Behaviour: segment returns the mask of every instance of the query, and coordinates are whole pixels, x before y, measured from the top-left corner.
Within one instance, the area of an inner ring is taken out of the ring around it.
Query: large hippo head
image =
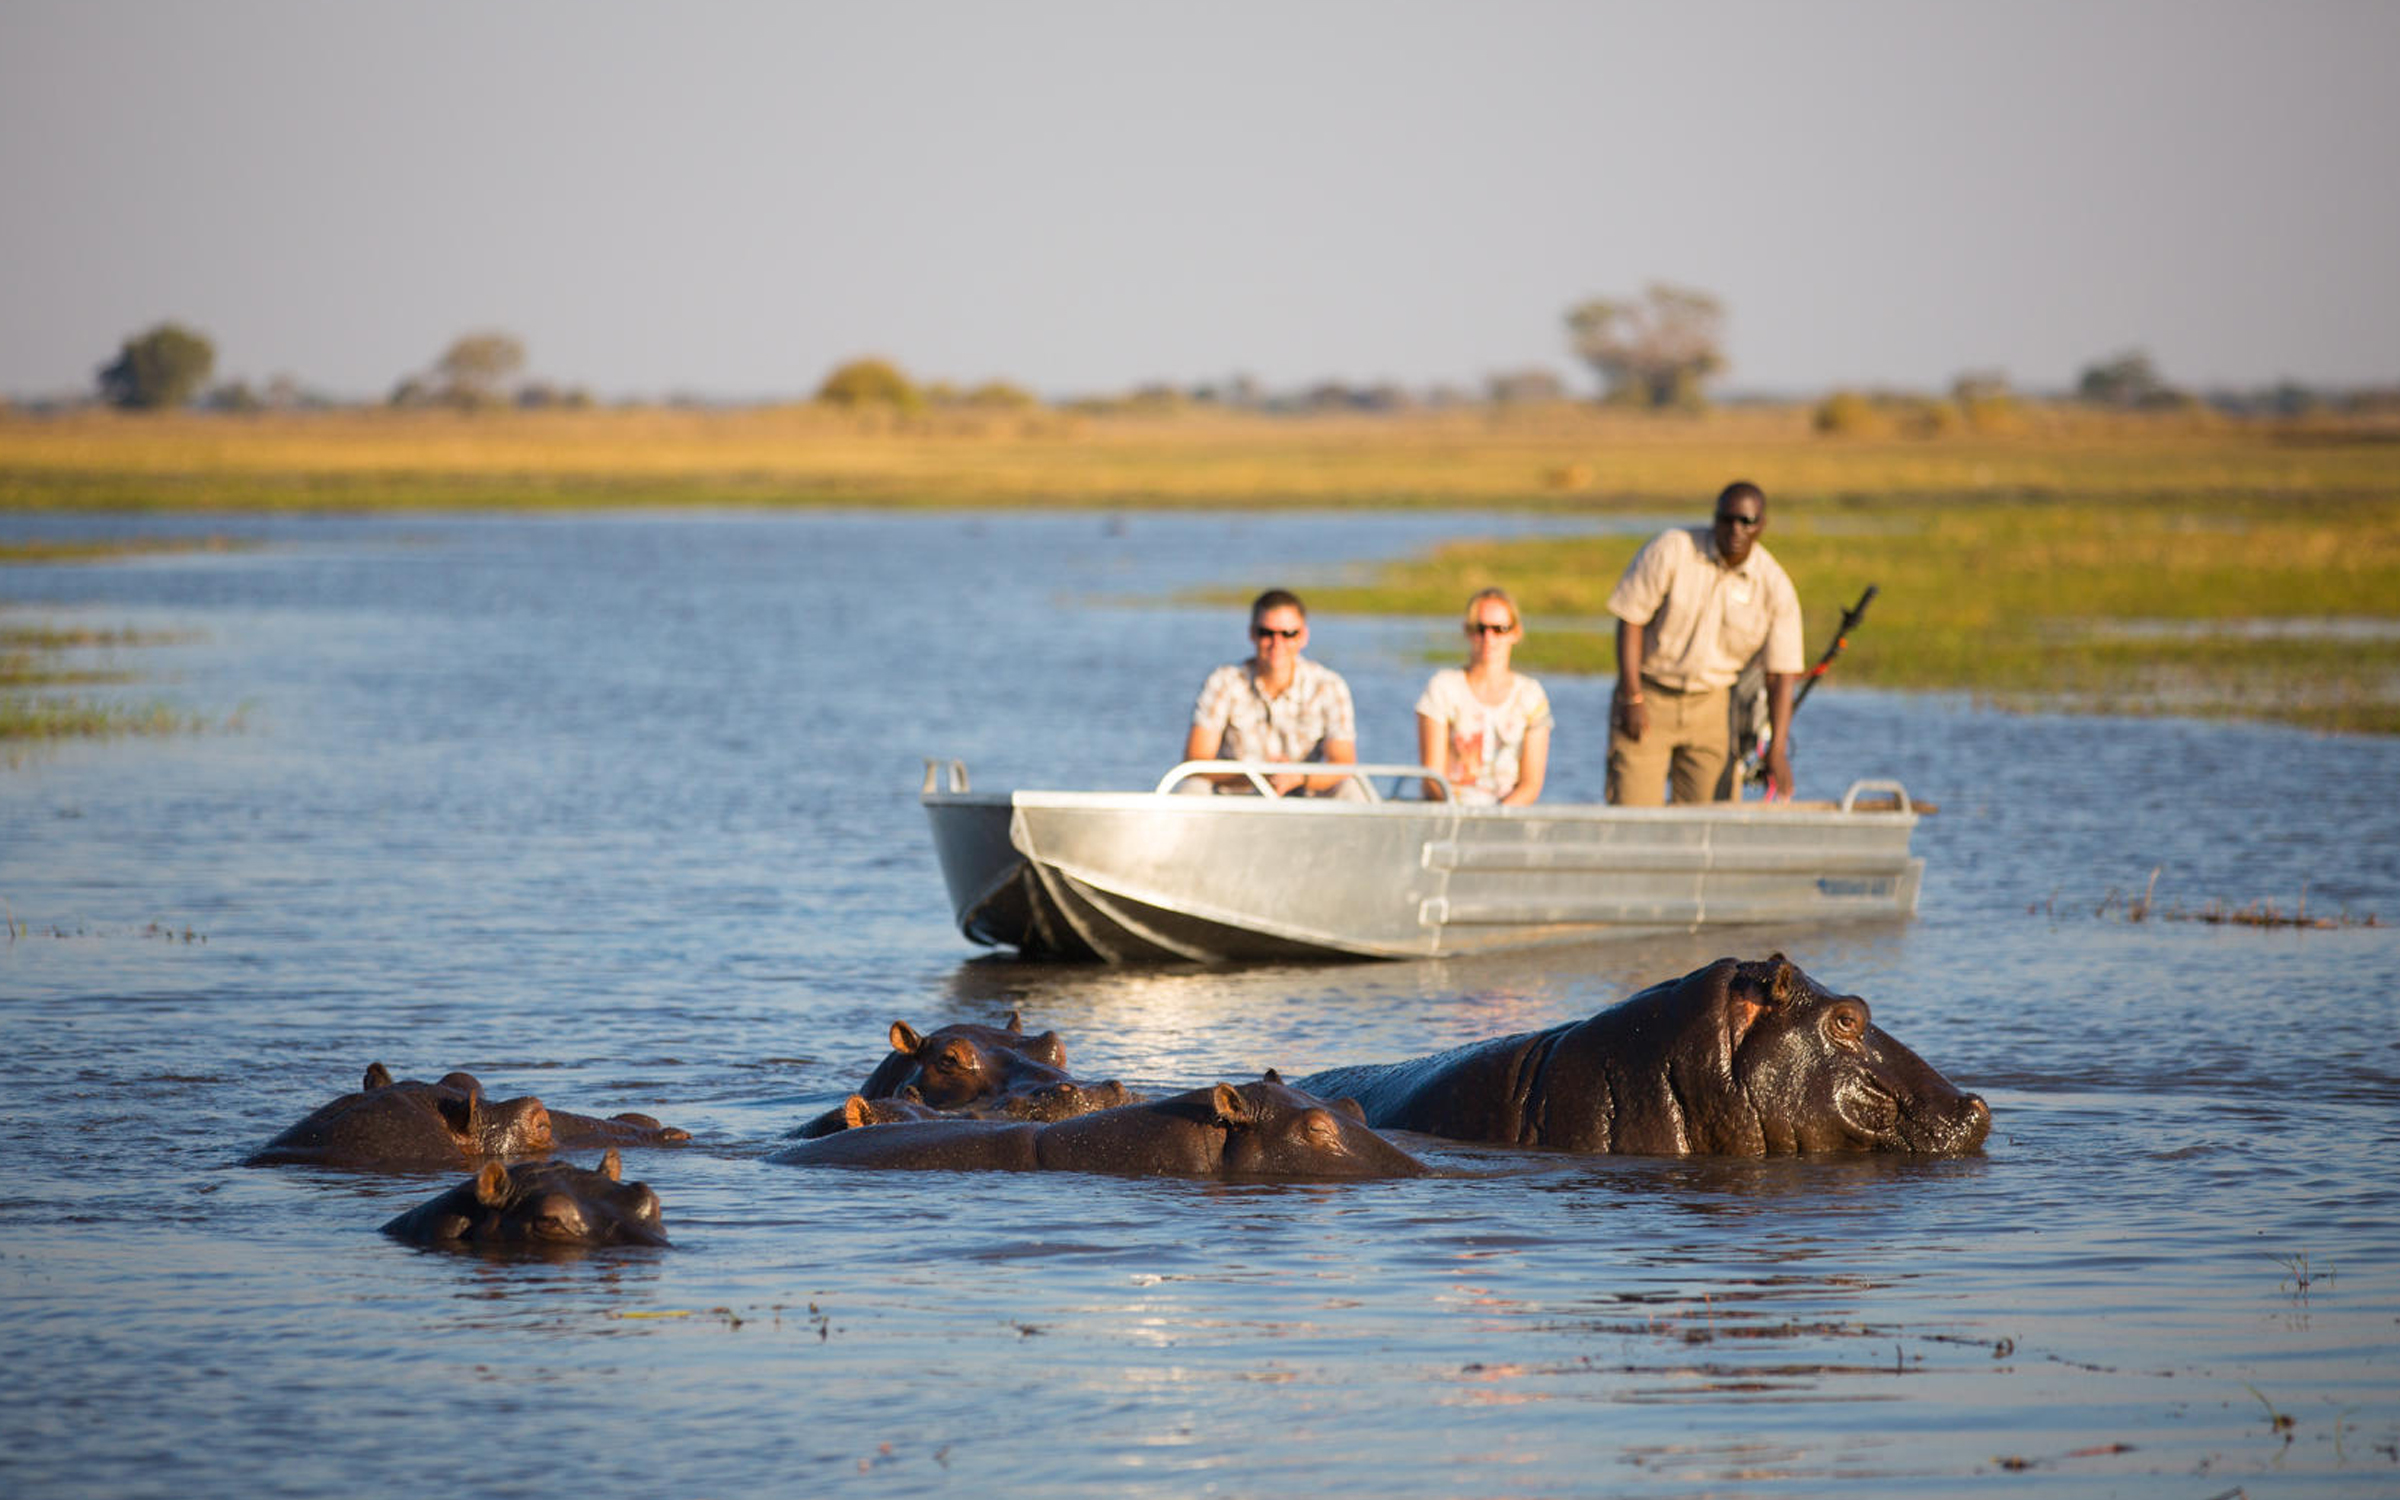
[[[1988,1109],[1873,1025],[1864,1000],[1823,990],[1779,953],[1763,961],[1724,960],[1641,992],[1581,1022],[1474,1043],[1403,1062],[1335,1068],[1303,1078],[1302,1088],[1360,1098],[1370,1124],[1456,1138],[1600,1153],[1761,1155],[1860,1150],[1954,1154],[1979,1147],[1991,1128]]]
[[[543,1154],[554,1145],[551,1117],[540,1100],[529,1096],[496,1102],[486,1098],[479,1082],[469,1074],[453,1071],[432,1084],[416,1080],[396,1081],[379,1061],[367,1069],[359,1092],[343,1095],[276,1136],[248,1160],[248,1164],[316,1164],[377,1170],[423,1170],[499,1158]]]
[[[903,1021],[894,1021],[888,1034],[892,1050],[857,1091],[868,1099],[898,1096],[913,1086],[924,1104],[939,1110],[960,1109],[983,1099],[1068,1080],[1063,1045],[1054,1031],[1026,1037],[1019,1014],[1011,1011],[1002,1027],[958,1023],[922,1035]]]
[[[645,1183],[623,1183],[620,1156],[611,1148],[593,1170],[561,1162],[539,1162],[511,1167],[488,1161],[473,1178],[385,1223],[382,1232],[415,1244],[437,1247],[556,1249],[610,1245],[667,1245],[658,1198]]]
[[[1682,1151],[1762,1155],[1864,1150],[1943,1154],[1971,1151],[1984,1141],[1991,1125],[1988,1109],[1875,1025],[1863,998],[1829,992],[1778,953],[1762,961],[1723,960],[1639,995],[1562,1039],[1553,1067],[1564,1081],[1604,1054],[1618,1109],[1613,1131],[1618,1151]],[[1658,1050],[1646,1063],[1629,1043],[1637,1038]],[[1663,1090],[1646,1087],[1645,1072],[1667,1085]],[[1554,1112],[1562,1105],[1554,1084],[1549,1103]]]

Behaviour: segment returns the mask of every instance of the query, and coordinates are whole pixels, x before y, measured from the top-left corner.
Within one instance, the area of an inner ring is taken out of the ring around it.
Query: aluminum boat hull
[[[1736,925],[1913,916],[1924,863],[1909,852],[1917,813],[1897,786],[1888,800],[1794,805],[1750,803],[1644,809],[1564,804],[1508,809],[1441,802],[1374,802],[1146,793],[934,790],[922,793],[956,920],[968,939],[1037,956],[1129,963],[1433,957]]]

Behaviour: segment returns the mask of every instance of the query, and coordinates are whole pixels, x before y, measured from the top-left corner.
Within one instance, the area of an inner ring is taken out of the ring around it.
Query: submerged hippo
[[[1316,1179],[1418,1175],[1428,1169],[1366,1126],[1352,1101],[1329,1102],[1286,1085],[1271,1072],[1262,1081],[1236,1086],[1225,1084],[1046,1124],[949,1118],[868,1125],[791,1147],[771,1159],[787,1164],[948,1170],[1071,1171],[1121,1175]]]
[[[1585,1021],[1469,1045],[1406,1062],[1334,1069],[1299,1080],[1310,1091],[1356,1095],[1372,1125],[1458,1138],[1598,1153],[1767,1155],[1856,1150],[1957,1154],[1978,1148],[1991,1128],[1989,1110],[1872,1024],[1863,999],[1827,992],[1779,953],[1762,962],[1719,961],[1674,981],[1653,986]]]
[[[307,1164],[394,1171],[443,1168],[489,1160],[543,1155],[554,1149],[599,1145],[657,1145],[689,1140],[689,1133],[642,1114],[625,1113],[603,1119],[548,1109],[535,1097],[490,1101],[473,1075],[453,1071],[434,1083],[395,1079],[379,1061],[367,1069],[359,1092],[343,1095],[281,1133],[246,1160],[248,1165]]]
[[[383,1232],[414,1244],[438,1247],[564,1248],[625,1244],[667,1246],[658,1197],[645,1183],[623,1183],[620,1155],[610,1148],[593,1170],[558,1161],[525,1163],[512,1168],[495,1161],[486,1163],[475,1176],[382,1225]]]
[[[894,1021],[889,1034],[891,1050],[855,1095],[869,1101],[896,1100],[921,1105],[942,1115],[967,1118],[1055,1121],[1132,1102],[1136,1098],[1114,1079],[1092,1085],[1072,1078],[1067,1072],[1064,1047],[1054,1031],[1026,1037],[1019,1014],[1012,1011],[1000,1027],[960,1023],[922,1035],[903,1021]],[[795,1137],[814,1138],[838,1132],[856,1123],[845,1115],[846,1106],[825,1112],[791,1132]]]

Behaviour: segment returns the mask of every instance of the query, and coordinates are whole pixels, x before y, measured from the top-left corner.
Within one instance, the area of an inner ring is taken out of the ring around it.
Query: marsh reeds
[[[138,647],[163,643],[177,637],[152,632],[34,624],[0,623],[0,760],[13,765],[29,745],[65,740],[196,732],[208,726],[201,717],[160,702],[132,704],[96,699],[59,690],[132,682],[136,674],[116,667],[78,664],[69,653],[96,648]]]

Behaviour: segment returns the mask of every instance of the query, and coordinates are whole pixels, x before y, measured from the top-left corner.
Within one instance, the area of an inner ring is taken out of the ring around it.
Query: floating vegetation
[[[2334,1279],[2332,1267],[2318,1268],[2313,1266],[2308,1251],[2298,1251],[2285,1256],[2268,1252],[2267,1257],[2286,1272],[2277,1290],[2287,1290],[2295,1300],[2306,1301],[2313,1286],[2320,1281],[2331,1283]]]
[[[139,735],[159,735],[202,732],[210,727],[206,718],[164,703],[129,705],[79,699],[10,694],[0,696],[0,741],[47,741]]]
[[[259,544],[218,534],[199,537],[140,537],[61,540],[0,540],[0,564],[65,564],[99,562],[151,555],[228,552],[251,549]]]
[[[2136,923],[2154,920],[2265,928],[2328,930],[2351,928],[2374,928],[2382,925],[2374,912],[2354,913],[2345,908],[2332,915],[2309,912],[2307,882],[2302,883],[2296,908],[2287,913],[2271,899],[2262,899],[2237,907],[2218,898],[2194,909],[2177,904],[2162,908],[2156,902],[2156,888],[2163,867],[2154,867],[2141,895],[2136,898],[2113,886],[2094,907],[2094,917]],[[2057,917],[2056,896],[2028,907],[2030,912]]]
[[[97,928],[81,923],[71,927],[54,923],[38,927],[17,918],[4,901],[0,901],[0,927],[9,945],[37,938],[67,940],[130,935],[146,939],[186,945],[206,945],[208,937],[187,923],[179,927],[171,922],[153,921],[136,930]]]
[[[68,629],[46,624],[0,626],[0,763],[15,765],[27,745],[71,740],[204,732],[212,726],[205,717],[161,701],[130,703],[99,699],[56,690],[133,682],[137,674],[113,667],[83,666],[68,661],[66,653],[98,647],[140,647],[180,639],[171,635],[123,630]]]
[[[210,726],[206,718],[163,702],[123,703],[61,693],[55,690],[134,682],[137,674],[110,665],[85,665],[70,659],[70,653],[142,648],[191,640],[191,634],[13,620],[0,622],[0,765],[20,764],[25,746],[71,740],[205,732]],[[67,564],[149,554],[231,550],[251,544],[220,536],[193,538],[148,537],[62,541],[0,540],[0,564]]]

